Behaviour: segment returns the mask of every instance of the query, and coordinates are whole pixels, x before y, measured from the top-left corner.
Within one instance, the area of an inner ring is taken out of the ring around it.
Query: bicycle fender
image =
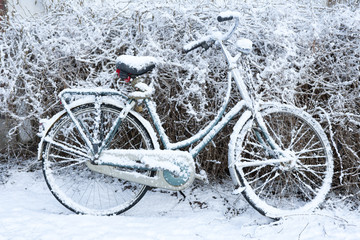
[[[237,138],[238,134],[248,121],[252,121],[254,120],[252,117],[253,115],[250,110],[248,110],[243,113],[234,126],[232,134],[230,136],[230,140],[228,145],[229,149],[228,156],[228,167],[230,171],[230,175],[234,183],[238,183],[238,177],[235,173],[234,167],[234,163],[229,160],[231,159],[230,154],[234,151],[230,149],[234,146],[235,146],[235,142]],[[261,102],[258,106],[258,108],[255,114],[260,114],[260,112],[265,110],[269,108],[285,106],[285,107],[289,105],[274,103],[276,102]]]
[[[38,160],[42,160],[42,154],[44,147],[46,144],[45,138],[52,127],[54,126],[55,122],[68,113],[64,110],[62,110],[49,119],[40,119],[40,123],[43,127],[42,131],[37,134],[41,139],[38,146],[38,157],[37,155]],[[153,128],[150,123],[137,112],[131,110],[130,112],[140,123],[144,125],[150,136],[154,144],[154,149],[158,149],[160,148],[158,139],[156,134]],[[86,97],[75,101],[69,104],[70,110],[80,106],[88,104],[94,103],[94,98],[90,97]],[[101,102],[108,105],[112,105],[118,108],[124,108],[125,106],[124,104],[116,100],[109,97],[104,97]]]
[[[248,121],[252,121],[252,112],[249,110],[248,110],[243,113],[234,126],[232,134],[230,136],[230,140],[228,145],[229,149],[233,147],[234,146],[237,139],[237,133],[240,132],[240,131]],[[231,170],[234,168],[234,162],[233,164],[230,160],[230,152],[232,151],[229,151],[228,162],[228,166],[231,177],[232,178],[234,183],[236,183],[237,176],[233,173],[236,172]]]

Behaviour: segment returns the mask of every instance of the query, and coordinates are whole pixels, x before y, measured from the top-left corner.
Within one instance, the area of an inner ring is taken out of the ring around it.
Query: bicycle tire
[[[129,182],[92,171],[86,166],[85,162],[90,160],[71,151],[59,147],[51,143],[47,142],[44,148],[42,165],[44,177],[51,192],[58,201],[67,208],[76,213],[80,214],[103,215],[113,215],[122,213],[128,210],[139,202],[149,188],[144,185]],[[133,114],[129,113],[122,123],[114,138],[107,149],[153,149],[154,145],[148,131],[144,126]],[[65,112],[53,125],[48,132],[47,136],[51,137],[53,141],[57,141],[69,147],[86,154],[89,150],[77,130],[74,123]],[[95,115],[95,109],[94,104],[88,104],[75,107],[72,111],[86,129],[88,133],[94,137]],[[101,114],[100,138],[104,137],[109,130],[114,120],[119,115],[121,108],[111,105],[103,105],[100,106]],[[127,171],[137,171],[150,176],[154,175],[155,171],[133,170]]]
[[[327,138],[320,124],[304,111],[287,105],[268,104],[263,106],[260,112],[271,136],[283,150],[290,151],[296,158],[296,164],[282,163],[243,167],[245,162],[253,162],[271,158],[270,153],[261,146],[257,124],[251,118],[245,123],[239,121],[234,127],[229,146],[229,168],[233,181],[237,187],[241,187],[243,196],[257,211],[266,216],[275,219],[289,215],[304,213],[316,208],[325,198],[331,186],[333,171],[333,161],[331,148]]]

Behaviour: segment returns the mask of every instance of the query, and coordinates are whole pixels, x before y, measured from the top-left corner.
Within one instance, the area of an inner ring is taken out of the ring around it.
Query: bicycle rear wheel
[[[74,123],[66,113],[57,120],[49,131],[47,135],[51,140],[47,142],[43,152],[43,171],[47,184],[55,198],[62,204],[69,209],[79,214],[108,215],[119,214],[129,209],[137,203],[144,195],[149,188],[143,185],[122,180],[92,171],[87,167],[86,162],[90,160],[89,150],[84,141],[81,137]],[[75,116],[83,126],[88,135],[94,139],[96,138],[103,139],[109,131],[122,109],[109,105],[101,105],[100,110],[96,110],[93,104],[86,104],[72,110]],[[108,147],[108,149],[153,149],[154,145],[147,130],[135,116],[129,113],[122,123]],[[127,169],[120,169],[126,171],[136,171],[142,174],[153,175],[154,172],[142,170]],[[119,169],[121,168],[106,166],[109,171],[113,169]]]
[[[264,215],[273,218],[277,218],[288,215],[306,212],[318,206],[324,199],[330,189],[333,173],[333,161],[331,148],[323,129],[310,115],[298,109],[285,105],[269,105],[260,112],[271,137],[281,149],[291,156],[294,161],[284,162],[276,162],[279,158],[268,146],[264,146],[265,137],[255,121],[250,120],[241,128],[242,122],[233,129],[239,129],[232,134],[229,151],[229,169],[234,182],[237,186],[244,187],[243,195],[254,208]]]

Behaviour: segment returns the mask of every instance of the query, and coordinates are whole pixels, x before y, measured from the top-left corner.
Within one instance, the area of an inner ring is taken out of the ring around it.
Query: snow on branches
[[[253,52],[248,58],[253,78],[250,82],[256,95],[263,100],[275,100],[302,107],[320,121],[332,142],[337,163],[337,172],[341,183],[348,181],[359,181],[360,145],[360,68],[360,9],[339,5],[328,8],[288,1],[277,4],[261,1],[239,3],[231,1],[154,1],[132,1],[128,3],[120,1],[46,0],[45,4],[46,14],[31,18],[24,19],[16,15],[9,16],[8,20],[1,20],[0,45],[0,113],[12,121],[10,136],[28,129],[27,137],[21,138],[36,146],[37,119],[50,116],[59,110],[57,94],[65,88],[82,87],[118,87],[124,85],[116,79],[115,60],[121,54],[156,57],[160,61],[158,67],[148,76],[156,88],[158,109],[168,133],[173,141],[180,140],[199,130],[203,124],[212,119],[221,105],[226,87],[226,65],[220,51],[214,47],[205,52],[198,50],[184,55],[181,47],[216,30],[226,31],[232,22],[217,23],[216,18],[221,11],[239,11],[241,18],[237,38],[250,38],[254,44]],[[226,167],[227,136],[232,132],[230,127],[207,148],[199,161],[205,168],[213,170],[213,174],[222,173]],[[11,148],[24,147],[13,144]]]

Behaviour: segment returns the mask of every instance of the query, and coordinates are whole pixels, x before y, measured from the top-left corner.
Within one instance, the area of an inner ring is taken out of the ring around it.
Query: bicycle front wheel
[[[288,215],[303,213],[315,208],[324,200],[327,193],[330,189],[333,173],[333,161],[331,147],[321,126],[308,114],[299,109],[285,105],[268,105],[260,111],[270,136],[287,156],[293,160],[281,159],[266,143],[266,138],[255,121],[250,120],[241,128],[242,123],[238,123],[239,125],[231,136],[231,142],[229,146],[229,170],[236,185],[244,188],[243,195],[254,208],[264,215],[273,218],[277,218]]]
[[[149,187],[139,184],[130,182],[115,178],[90,170],[86,164],[90,159],[89,150],[84,141],[81,137],[74,123],[67,114],[63,114],[54,124],[46,136],[52,140],[47,142],[43,152],[43,171],[47,184],[55,198],[62,204],[69,209],[80,214],[105,215],[110,215],[122,213],[136,204],[144,195]],[[111,105],[101,105],[100,109],[95,109],[94,104],[86,104],[72,110],[75,116],[78,120],[87,134],[93,139],[103,139],[110,130],[116,118],[119,116],[121,109]],[[123,120],[112,141],[109,145],[107,149],[153,149],[154,145],[148,131],[135,116],[129,113],[127,117]],[[153,175],[154,172],[142,170],[128,169],[120,169],[123,171],[136,171],[142,174]],[[107,166],[109,171],[121,168]]]

